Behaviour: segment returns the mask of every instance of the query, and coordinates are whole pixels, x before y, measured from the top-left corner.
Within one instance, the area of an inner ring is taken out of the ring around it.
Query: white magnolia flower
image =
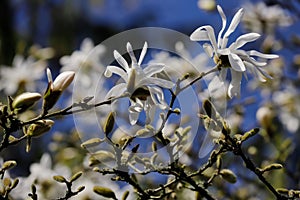
[[[268,63],[255,60],[255,58],[272,59],[277,58],[277,55],[269,54],[264,54],[259,52],[255,50],[246,51],[239,49],[247,43],[257,40],[261,36],[256,33],[249,33],[239,36],[228,48],[228,38],[235,30],[242,18],[244,12],[242,8],[237,12],[233,18],[231,23],[225,33],[223,33],[225,30],[227,22],[226,17],[221,7],[218,4],[217,8],[220,15],[222,19],[222,28],[218,34],[217,41],[216,39],[213,27],[208,25],[202,26],[195,30],[190,36],[191,40],[196,41],[204,41],[203,47],[208,55],[214,58],[215,63],[221,68],[220,77],[223,81],[226,78],[227,68],[230,68],[231,74],[232,79],[229,86],[228,93],[229,97],[239,96],[240,92],[240,86],[243,73],[248,69],[262,81],[265,81],[264,77],[271,78],[261,67],[265,66]]]
[[[171,88],[175,85],[171,81],[165,80],[154,76],[164,70],[164,64],[150,64],[143,69],[141,65],[146,53],[148,44],[145,42],[144,46],[141,53],[139,60],[137,61],[130,43],[127,43],[127,51],[131,58],[132,62],[130,66],[117,50],[114,51],[114,56],[116,60],[121,66],[121,68],[116,66],[108,66],[106,70],[104,75],[109,78],[113,73],[119,75],[125,82],[117,85],[112,88],[108,93],[107,97],[114,96],[119,96],[126,92],[130,98],[131,105],[128,110],[129,110],[129,120],[132,125],[136,123],[138,119],[140,112],[145,110],[147,118],[147,122],[145,123],[150,123],[155,113],[155,107],[157,106],[161,109],[167,109],[168,106],[164,99],[164,95],[162,89],[158,87],[167,88]]]
[[[19,89],[27,91],[35,91],[40,84],[42,83],[38,82],[38,80],[39,80],[43,77],[45,68],[46,68],[46,62],[45,62],[41,60],[36,61],[33,57],[28,57],[26,60],[23,56],[19,55],[16,55],[13,60],[12,66],[10,67],[6,66],[2,66],[0,69],[0,90],[4,90],[4,92],[8,95],[12,95],[18,91]]]

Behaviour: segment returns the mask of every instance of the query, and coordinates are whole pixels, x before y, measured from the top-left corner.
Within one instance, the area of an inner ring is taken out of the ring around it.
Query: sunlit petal
[[[228,57],[231,67],[236,71],[238,71],[242,72],[246,71],[246,70],[245,66],[243,62],[239,56],[235,54],[229,54]]]
[[[129,70],[129,66],[127,62],[118,51],[114,50],[114,56],[118,63],[127,71]]]

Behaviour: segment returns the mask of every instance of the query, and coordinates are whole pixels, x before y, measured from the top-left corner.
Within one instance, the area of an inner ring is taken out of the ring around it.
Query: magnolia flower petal
[[[214,30],[211,26],[207,25],[206,26],[202,26],[197,29],[191,34],[190,39],[193,41],[210,41],[215,52],[217,51],[217,44],[215,36]]]
[[[106,71],[105,69],[104,76],[107,77],[111,77],[113,73],[118,75],[124,79],[126,82],[127,78],[127,74],[122,68],[115,66],[107,66]]]
[[[131,58],[132,62],[133,65],[137,64],[137,60],[134,54],[132,47],[132,46],[128,41],[127,46],[127,51],[129,54]]]
[[[47,67],[46,71],[48,82],[48,83],[52,83],[53,81],[51,70],[48,68]]]
[[[120,83],[111,88],[107,94],[106,95],[105,99],[109,99],[107,98],[112,97],[114,96],[114,97],[122,95],[126,90],[126,83]]]
[[[262,82],[266,82],[266,80],[265,76],[264,76],[259,72],[258,68],[253,65],[253,64],[248,62],[244,62],[247,69],[248,70],[257,78]]]
[[[265,77],[269,79],[273,79],[274,78],[267,73],[267,72],[262,69],[258,67],[255,68]]]
[[[232,53],[228,55],[228,57],[231,67],[236,71],[242,72],[246,71],[245,65],[244,64],[242,60],[238,55]]]
[[[266,54],[259,52],[255,50],[252,50],[247,52],[250,56],[255,56],[267,59],[274,59],[279,57],[278,55],[272,54]]]
[[[162,72],[164,69],[165,65],[161,63],[157,63],[153,64],[150,64],[146,67],[144,69],[145,76],[150,77],[154,75],[155,74]]]
[[[132,101],[131,100],[132,104],[129,108],[129,110],[128,108],[129,112],[142,112],[143,110],[143,105],[142,105],[138,102],[136,103]],[[137,98],[136,100],[138,100]]]
[[[141,53],[139,58],[138,65],[141,65],[144,58],[146,54],[148,46],[147,42],[145,42]]]
[[[256,61],[254,58],[247,56],[248,57],[244,57],[243,60],[246,61],[250,62],[251,63],[255,66],[260,67],[262,67],[268,64],[265,62],[260,61]]]
[[[148,124],[152,123],[153,120],[155,116],[156,110],[156,106],[154,106],[152,105],[151,107],[151,103],[154,103],[149,99],[148,98],[146,103],[147,105],[145,106],[146,118],[146,124]]]
[[[234,32],[241,20],[244,13],[243,8],[239,9],[237,13],[234,16],[231,22],[231,23],[228,28],[224,35],[224,38],[228,38],[231,34],[233,32]]]
[[[149,87],[150,94],[151,96],[152,101],[153,99],[154,104],[158,106],[162,109],[164,109],[168,108],[168,106],[166,102],[165,101],[163,92],[160,88],[156,87]]]
[[[217,5],[217,9],[221,17],[222,21],[222,28],[219,33],[218,36],[218,47],[219,49],[222,45],[222,40],[221,38],[224,31],[226,27],[227,22],[226,21],[226,17],[224,13],[222,8],[220,7],[222,6]]]
[[[129,120],[131,125],[135,125],[139,117],[139,114],[141,113],[137,112],[129,112]]]
[[[245,45],[246,43],[251,42],[257,40],[260,36],[260,34],[256,33],[249,33],[242,35],[237,38],[236,42],[231,44],[230,47],[230,48],[235,49],[237,49]]]
[[[143,85],[147,85],[152,84],[150,85],[155,85],[165,88],[170,88],[174,87],[175,84],[173,82],[159,78],[153,77],[146,77],[142,79],[141,79],[138,85],[143,84]]]
[[[129,71],[129,66],[127,62],[118,51],[114,50],[114,56],[117,62],[127,71]]]
[[[226,49],[218,49],[217,53],[221,55],[228,55],[232,53],[234,53],[228,48],[224,48]]]
[[[206,53],[209,57],[213,57],[214,51],[213,52],[213,47],[208,43],[204,43],[203,46],[203,48]]]
[[[221,68],[219,75],[220,80],[223,84],[226,80],[227,72],[227,68]]]
[[[240,88],[241,84],[242,74],[241,72],[236,72],[236,71],[231,69],[231,81],[229,85],[228,92],[228,96],[231,98],[235,97],[233,96],[239,97],[240,95]]]

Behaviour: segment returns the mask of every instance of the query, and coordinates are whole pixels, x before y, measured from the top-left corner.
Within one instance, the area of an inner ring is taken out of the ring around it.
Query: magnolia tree
[[[1,140],[0,149],[2,155],[17,151],[30,153],[34,151],[44,152],[39,161],[30,163],[28,176],[17,176],[13,171],[22,165],[22,160],[11,159],[1,160],[1,199],[146,199],[300,199],[299,160],[292,155],[297,153],[297,145],[300,114],[299,93],[296,81],[287,79],[282,72],[283,59],[275,53],[283,46],[276,38],[275,31],[277,24],[284,26],[291,24],[292,20],[279,6],[254,5],[244,5],[229,21],[220,5],[216,7],[221,20],[221,29],[206,24],[198,28],[189,36],[172,30],[152,27],[128,30],[112,37],[95,46],[91,39],[87,38],[82,43],[80,49],[60,58],[61,70],[58,75],[53,75],[47,60],[53,56],[53,49],[32,47],[27,58],[16,54],[11,67],[1,66],[1,72],[0,86],[7,99],[2,101],[0,112]],[[212,1],[198,1],[201,8],[210,9]],[[237,35],[237,28],[241,21],[248,32]]]

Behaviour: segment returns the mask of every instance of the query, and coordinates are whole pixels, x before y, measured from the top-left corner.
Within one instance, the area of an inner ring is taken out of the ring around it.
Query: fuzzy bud
[[[75,181],[82,176],[83,172],[81,171],[78,172],[71,177],[70,182],[74,182]]]
[[[64,178],[64,177],[60,175],[55,175],[57,176],[53,176],[53,179],[58,182],[60,183],[64,183],[68,181]]]
[[[50,130],[54,123],[54,121],[47,119],[43,120],[39,120],[36,122],[30,125],[28,129],[27,130],[26,134],[31,137],[36,137],[40,136],[44,133],[45,133]]]
[[[97,194],[98,194],[107,198],[117,199],[114,192],[109,188],[98,186],[94,186],[93,191]]]
[[[220,174],[224,180],[225,180],[230,183],[236,183],[237,179],[236,175],[230,170],[228,169],[222,169],[220,172]]]
[[[14,99],[12,103],[12,107],[15,113],[20,113],[24,111],[30,107],[37,101],[41,98],[41,95],[38,93],[37,93],[26,92],[19,95]]]
[[[5,161],[2,166],[2,170],[7,170],[12,168],[16,166],[17,165],[16,161],[12,160],[8,160],[10,161]]]
[[[114,112],[110,112],[105,122],[103,129],[104,133],[107,135],[112,132],[114,125],[115,121],[114,116]]]
[[[103,142],[105,140],[103,140],[99,138],[94,138],[90,139],[86,141],[81,144],[81,147],[85,149],[87,148],[96,146]]]

